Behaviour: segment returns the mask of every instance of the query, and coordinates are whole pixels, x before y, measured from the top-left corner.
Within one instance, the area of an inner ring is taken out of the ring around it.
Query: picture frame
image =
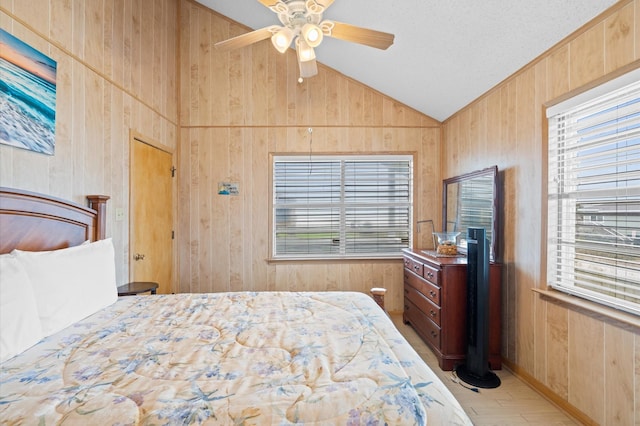
[[[0,29],[0,144],[6,145],[48,155],[54,155],[55,147],[57,62],[51,58],[18,39],[4,30]]]

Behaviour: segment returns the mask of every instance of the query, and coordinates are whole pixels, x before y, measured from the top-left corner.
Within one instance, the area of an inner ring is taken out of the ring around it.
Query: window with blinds
[[[275,156],[273,162],[273,258],[299,258],[306,259],[400,257],[402,248],[411,247],[413,161],[411,156],[316,156],[312,157],[286,156]]]
[[[548,184],[548,215],[547,268],[548,283],[552,288],[623,310],[640,315],[640,69],[551,108],[546,112],[549,119]]]

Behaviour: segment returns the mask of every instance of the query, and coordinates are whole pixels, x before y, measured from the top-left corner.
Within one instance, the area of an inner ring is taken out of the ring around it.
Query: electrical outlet
[[[123,221],[124,219],[124,212],[123,208],[116,208],[115,211],[115,220],[118,221]]]

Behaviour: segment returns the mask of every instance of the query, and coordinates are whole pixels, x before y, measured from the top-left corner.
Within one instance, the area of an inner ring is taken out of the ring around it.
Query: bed
[[[106,197],[92,196],[89,208],[39,194],[0,188],[0,248],[2,305],[13,314],[2,313],[2,345],[14,338],[20,342],[0,365],[0,420],[9,424],[82,424],[86,425],[177,424],[353,424],[472,424],[457,401],[401,335],[383,310],[368,295],[351,292],[246,292],[116,297],[112,242],[104,234]],[[79,257],[81,266],[69,263]]]

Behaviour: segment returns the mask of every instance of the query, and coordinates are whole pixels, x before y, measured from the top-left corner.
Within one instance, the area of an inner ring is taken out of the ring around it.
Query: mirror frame
[[[448,206],[447,193],[448,185],[462,182],[474,179],[480,177],[493,176],[493,181],[492,219],[491,236],[491,240],[489,244],[490,252],[490,261],[494,262],[497,258],[498,242],[499,238],[498,231],[498,206],[499,202],[498,183],[498,170],[497,166],[492,166],[487,168],[449,178],[443,180],[443,191],[442,195],[443,199],[442,208],[442,228],[443,232],[447,232],[447,216]],[[466,246],[458,244],[458,253],[467,254]]]

